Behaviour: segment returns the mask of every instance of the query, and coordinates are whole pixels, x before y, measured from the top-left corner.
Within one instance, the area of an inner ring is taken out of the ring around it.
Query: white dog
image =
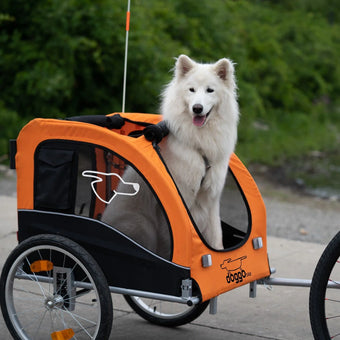
[[[174,77],[163,93],[163,99],[161,108],[163,119],[167,121],[170,133],[160,144],[161,153],[188,208],[202,236],[210,246],[216,249],[223,249],[222,234],[219,209],[221,195],[227,174],[229,159],[234,149],[237,137],[237,127],[239,114],[236,96],[236,88],[233,63],[227,59],[222,59],[214,64],[198,64],[186,56],[182,55],[177,59]],[[132,197],[120,196],[118,201],[116,197],[103,213],[102,221],[114,226],[147,248],[166,258],[170,257],[171,252],[166,221],[162,215],[160,208],[147,197],[147,187],[146,183],[140,183],[141,187],[139,193]],[[131,167],[124,172],[124,180],[128,182],[138,182],[136,173]],[[147,217],[146,211],[150,212]]]
[[[177,60],[175,70],[175,76],[163,93],[162,112],[163,117],[168,123],[170,134],[161,145],[161,152],[174,179],[199,230],[209,245],[216,249],[223,249],[222,236],[219,208],[221,195],[227,174],[229,159],[234,149],[237,138],[237,127],[239,116],[238,106],[236,98],[236,88],[233,63],[229,60],[224,58],[213,64],[199,64],[182,54]]]

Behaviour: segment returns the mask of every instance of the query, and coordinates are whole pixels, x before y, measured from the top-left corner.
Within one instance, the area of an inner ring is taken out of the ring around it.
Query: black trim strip
[[[127,118],[122,118],[127,122],[132,123],[137,125],[145,127],[153,125],[154,125],[156,124],[146,122],[138,121],[131,120]],[[116,116],[115,114],[114,116]]]
[[[10,165],[10,169],[16,169],[16,165],[15,158],[17,151],[17,146],[16,139],[10,139],[9,142],[9,151]]]
[[[183,279],[190,278],[190,268],[185,267],[175,264],[156,255],[141,246],[114,228],[100,221],[85,217],[67,214],[34,210],[18,210],[18,222],[19,226],[18,237],[19,243],[32,236],[42,234],[58,234],[68,238],[78,243],[90,253],[104,272],[110,286],[113,286],[152,292],[170,295],[181,296],[181,283]]]

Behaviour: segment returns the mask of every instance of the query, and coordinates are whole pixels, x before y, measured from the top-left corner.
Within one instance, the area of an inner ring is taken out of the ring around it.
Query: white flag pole
[[[126,18],[126,32],[125,49],[124,68],[123,90],[122,107],[122,111],[124,114],[125,110],[125,106],[126,90],[126,83],[127,69],[127,65],[128,45],[129,32],[130,20],[130,0],[128,0],[128,4]]]

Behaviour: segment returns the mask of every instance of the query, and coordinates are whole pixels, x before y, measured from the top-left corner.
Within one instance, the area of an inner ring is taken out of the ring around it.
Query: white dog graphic
[[[118,195],[129,196],[134,196],[138,193],[140,189],[140,185],[138,183],[128,182],[124,181],[122,177],[115,173],[106,173],[95,171],[90,170],[86,170],[82,172],[82,176],[92,178],[96,179],[95,180],[91,182],[91,187],[97,198],[101,201],[106,204],[110,204],[114,198]],[[120,181],[119,183],[119,187],[115,190],[112,191],[112,195],[109,200],[107,200],[101,197],[100,196],[97,191],[95,187],[95,184],[103,181],[103,177],[99,177],[102,176],[113,176],[117,177]],[[127,191],[122,193],[121,189],[127,189]]]

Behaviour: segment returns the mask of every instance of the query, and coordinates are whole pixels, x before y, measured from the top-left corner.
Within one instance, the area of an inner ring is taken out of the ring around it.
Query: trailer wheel
[[[168,302],[154,299],[142,298],[135,296],[130,296],[124,295],[127,302],[134,311],[141,317],[150,322],[161,326],[174,327],[183,325],[191,322],[202,314],[209,304],[209,300],[192,306],[188,306],[184,304],[172,302]]]
[[[78,339],[108,339],[111,331],[113,314],[111,295],[103,272],[90,254],[78,244],[64,237],[53,235],[38,235],[25,240],[16,247],[9,256],[3,268],[0,283],[0,303],[5,322],[13,338],[22,340],[31,339],[70,339],[74,337]]]
[[[314,338],[317,340],[328,340],[340,335],[340,325],[339,321],[340,311],[340,232],[338,232],[325,249],[317,265],[312,279],[309,302],[310,320]],[[333,285],[333,288],[328,287],[328,284]]]

